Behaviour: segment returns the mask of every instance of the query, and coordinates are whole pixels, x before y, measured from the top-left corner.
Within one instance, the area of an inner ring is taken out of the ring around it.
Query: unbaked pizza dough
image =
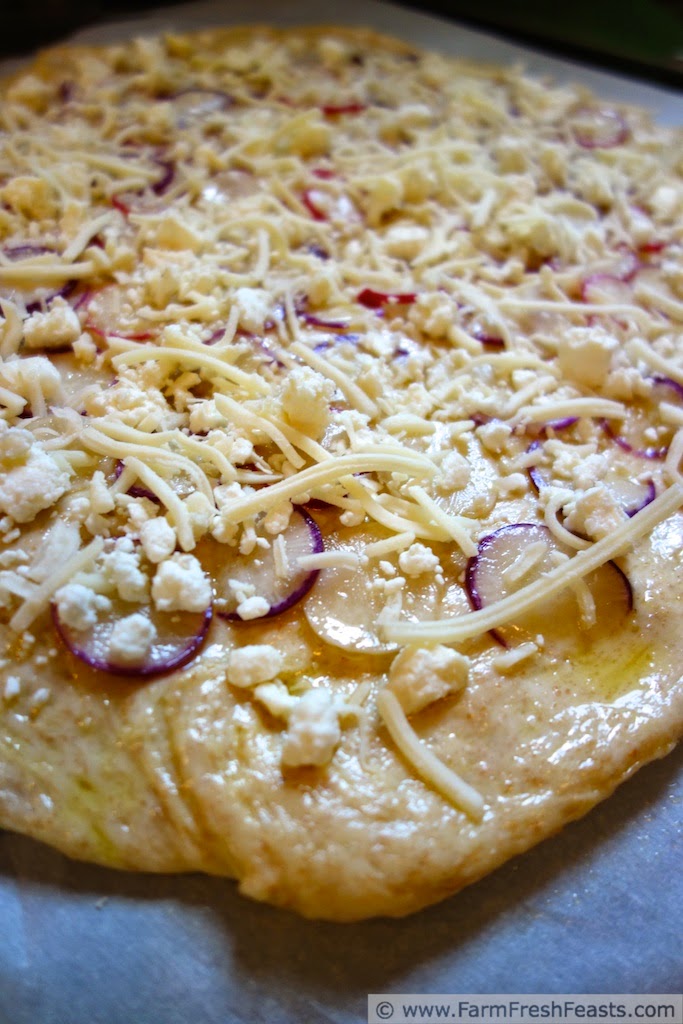
[[[603,104],[584,90],[452,60],[361,30],[249,28],[136,40],[110,48],[50,50],[4,88],[0,127],[0,822],[76,857],[125,870],[206,872],[234,877],[245,894],[310,916],[341,920],[406,914],[457,891],[590,809],[637,769],[672,748],[683,723],[681,671],[683,384],[682,132],[656,127],[643,111]]]

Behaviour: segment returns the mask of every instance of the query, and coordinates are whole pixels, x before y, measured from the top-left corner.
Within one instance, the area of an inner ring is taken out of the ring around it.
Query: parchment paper
[[[307,922],[238,897],[233,882],[197,876],[155,876],[123,874],[73,862],[24,837],[0,832],[0,1024],[353,1024],[365,1021],[368,992],[501,993],[663,993],[683,990],[683,895],[680,866],[683,861],[683,748],[646,768],[590,815],[451,900],[402,921],[383,920],[348,926]],[[242,21],[286,23],[331,21],[369,25],[445,51],[499,63],[523,62],[530,71],[584,82],[608,98],[621,98],[649,106],[665,124],[683,122],[683,99],[674,92],[569,64],[448,23],[372,0],[349,0],[324,6],[295,0],[291,3],[197,3],[79,33],[80,41],[109,41],[146,31]]]

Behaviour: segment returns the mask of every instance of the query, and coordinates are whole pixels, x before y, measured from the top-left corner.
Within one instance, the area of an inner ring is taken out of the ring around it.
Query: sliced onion
[[[587,629],[581,626],[577,599],[570,587],[537,609],[524,615],[517,621],[491,631],[491,635],[504,647],[533,640],[540,634],[544,637],[546,650],[556,654],[574,650],[583,637],[608,636],[618,622],[633,610],[633,592],[627,577],[614,562],[608,562],[584,578],[595,602],[596,623]],[[554,568],[552,552],[569,552],[559,544],[545,525],[522,523],[505,526],[481,539],[476,555],[469,560],[464,580],[474,610],[486,607],[510,595]],[[546,550],[529,571],[518,579],[512,579],[506,574],[533,545],[541,543]]]
[[[310,591],[319,575],[319,570],[302,569],[297,565],[300,556],[321,553],[324,549],[322,535],[316,522],[305,510],[295,507],[288,526],[281,536],[284,541],[288,570],[284,576],[279,576],[273,546],[275,539],[259,525],[256,533],[270,542],[268,548],[257,546],[248,556],[224,545],[219,545],[220,552],[213,545],[211,549],[214,563],[213,571],[219,603],[217,609],[220,615],[233,621],[242,621],[242,616],[237,612],[239,601],[228,581],[238,581],[247,591],[248,595],[265,599],[268,607],[258,618],[266,618],[281,614],[297,603]],[[207,557],[200,545],[199,556],[206,565]]]
[[[355,298],[362,305],[371,309],[378,309],[383,308],[388,305],[404,305],[411,304],[415,301],[417,297],[416,293],[411,292],[401,293],[389,293],[373,289],[368,287],[361,290]]]
[[[611,148],[621,145],[628,139],[630,132],[628,124],[620,113],[608,108],[582,108],[573,114],[571,120],[571,130],[578,145],[585,149],[604,148]]]
[[[116,600],[110,613],[102,615],[93,627],[87,630],[77,630],[67,625],[60,617],[57,604],[53,602],[51,610],[54,624],[60,637],[70,652],[93,669],[126,677],[146,678],[167,673],[186,665],[197,653],[205,640],[212,617],[212,606],[199,613],[179,612],[160,612],[153,608]],[[109,653],[109,641],[116,622],[134,613],[143,613],[155,627],[157,635],[145,660],[140,664],[126,664],[112,660]]]

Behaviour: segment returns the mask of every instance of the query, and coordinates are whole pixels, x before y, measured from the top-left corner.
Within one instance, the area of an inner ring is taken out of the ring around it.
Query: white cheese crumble
[[[157,609],[161,611],[174,611],[203,612],[210,605],[212,598],[211,582],[205,574],[199,561],[193,555],[177,553],[159,564],[152,583],[152,598]]]
[[[276,648],[269,644],[255,644],[231,650],[227,673],[228,681],[233,685],[243,688],[247,688],[273,680],[281,672],[284,662],[283,654]]]
[[[287,767],[308,766],[322,766],[329,763],[341,738],[338,703],[330,692],[323,688],[314,688],[305,692],[291,710],[282,750],[282,764]]]
[[[100,612],[108,612],[111,608],[111,601],[105,596],[97,593],[89,587],[78,583],[68,583],[57,591],[55,595],[55,602],[60,620],[68,627],[78,631],[89,630],[96,624]]]
[[[157,637],[157,631],[154,625],[147,616],[142,613],[134,613],[126,617],[118,620],[114,625],[109,638],[108,651],[109,658],[113,663],[129,666],[139,666],[145,662]]]
[[[150,562],[157,564],[168,558],[174,552],[177,541],[176,532],[163,516],[159,516],[142,523],[140,530],[140,541],[145,555]]]
[[[416,542],[399,555],[399,566],[402,572],[411,577],[429,573],[433,573],[439,569],[439,559],[429,547],[418,542]]]
[[[271,312],[271,297],[269,292],[259,288],[242,287],[237,289],[234,295],[234,304],[239,313],[239,323],[246,330],[255,333],[262,333],[265,322]]]
[[[390,668],[387,686],[395,695],[407,716],[420,711],[432,703],[462,690],[468,681],[469,662],[466,657],[443,645],[439,645],[433,648],[421,648],[405,647],[394,659]]]
[[[149,585],[149,579],[141,568],[140,551],[134,545],[130,538],[124,537],[117,541],[113,550],[102,555],[102,564],[105,576],[115,588],[121,600],[140,603],[147,600]]]
[[[618,340],[599,327],[575,327],[564,331],[558,353],[558,363],[563,375],[587,387],[594,388],[604,383],[611,367],[613,355],[618,347]]]
[[[266,599],[260,596],[250,596],[243,599],[237,606],[236,611],[239,618],[245,621],[263,617],[270,610],[270,604]]]
[[[64,299],[56,298],[46,312],[35,311],[24,321],[23,329],[25,342],[28,349],[56,349],[65,347],[71,344],[80,337],[82,330],[80,322],[77,315]]]
[[[288,375],[283,387],[281,399],[283,412],[294,427],[316,441],[322,436],[330,421],[329,406],[335,392],[335,386],[331,380],[327,380],[317,371],[308,367],[294,367]]]
[[[70,475],[60,467],[52,456],[41,449],[37,444],[30,449],[26,462],[22,465],[16,466],[7,472],[0,472],[0,511],[10,516],[18,523],[25,523],[33,521],[38,513],[53,506],[67,491],[70,485]]]

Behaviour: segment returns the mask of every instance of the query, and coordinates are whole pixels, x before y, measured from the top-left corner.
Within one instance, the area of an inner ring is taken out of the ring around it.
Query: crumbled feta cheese
[[[246,330],[255,333],[263,333],[264,324],[271,312],[272,299],[270,293],[264,289],[256,288],[242,287],[237,289],[234,295],[234,304],[239,312],[239,323]]]
[[[450,492],[463,489],[469,483],[471,472],[470,465],[466,458],[456,451],[450,451],[444,457],[440,464],[438,473],[435,478],[435,485],[441,492]]]
[[[189,413],[189,425],[191,432],[202,434],[223,426],[227,423],[224,415],[218,411],[214,398],[195,402],[190,406]]]
[[[140,539],[144,553],[148,560],[154,564],[158,564],[171,555],[175,549],[177,541],[175,530],[162,515],[142,523],[140,530]]]
[[[37,311],[31,314],[24,323],[24,339],[28,349],[58,349],[69,345],[78,339],[82,330],[78,317],[71,307],[62,299],[56,298],[46,312]]]
[[[512,432],[510,425],[500,420],[494,419],[487,423],[483,424],[477,428],[477,435],[484,448],[493,453],[498,454],[503,450],[505,444]]]
[[[671,186],[661,185],[654,191],[649,200],[649,206],[657,217],[666,221],[673,220],[681,203],[679,190]]]
[[[146,615],[138,612],[118,620],[115,624],[110,635],[108,647],[108,656],[113,663],[129,666],[139,666],[145,662],[157,637],[157,631],[154,625]]]
[[[363,202],[370,227],[378,226],[384,215],[394,210],[400,209],[404,198],[404,189],[402,179],[396,174],[387,173],[370,178],[366,178],[363,182],[364,197]]]
[[[286,686],[280,680],[257,685],[253,691],[254,698],[262,704],[272,716],[279,718],[287,719],[293,708],[298,702],[298,698],[290,694]]]
[[[290,767],[303,766],[307,765],[322,766],[330,761],[341,738],[338,706],[333,696],[327,689],[315,688],[305,692],[291,710],[282,750],[282,765]]]
[[[205,574],[199,561],[192,555],[176,553],[158,565],[152,584],[152,596],[156,607],[161,611],[175,611],[202,612],[211,604],[212,596],[211,583]]]
[[[5,701],[10,701],[14,699],[19,695],[21,688],[21,681],[19,677],[15,675],[9,675],[5,681],[4,694],[3,693]]]
[[[17,427],[9,428],[4,420],[0,420],[0,464],[4,467],[8,467],[15,463],[25,462],[28,457],[34,442],[34,436],[30,431]]]
[[[459,318],[458,307],[454,300],[441,292],[424,292],[419,294],[410,309],[409,316],[410,321],[428,337],[436,339],[451,339],[453,325],[458,323]]]
[[[17,523],[25,523],[33,521],[38,513],[53,506],[62,495],[66,493],[70,485],[69,473],[63,471],[52,456],[42,450],[37,444],[30,449],[26,462],[22,465],[16,466],[7,472],[0,472],[0,511],[11,516]]]
[[[215,516],[215,507],[204,494],[198,491],[193,491],[184,501],[195,540],[199,540],[208,530]]]
[[[103,514],[113,510],[115,506],[115,503],[105,479],[103,471],[97,470],[93,475],[90,485],[89,493],[90,509],[93,514]]]
[[[610,369],[613,355],[618,347],[618,340],[598,326],[570,328],[563,333],[558,353],[558,363],[563,374],[578,383],[588,387],[598,387],[603,383]]]
[[[447,647],[439,645],[430,649],[405,647],[394,659],[390,668],[387,686],[395,694],[407,716],[417,712],[430,704],[447,696],[458,692],[466,685],[470,663],[466,657]]]
[[[612,493],[603,485],[597,485],[584,492],[575,502],[573,507],[567,516],[564,524],[568,530],[597,540],[610,534],[622,524],[626,518],[626,514]]]
[[[227,673],[227,679],[233,685],[243,688],[247,688],[273,680],[282,670],[284,659],[282,653],[276,648],[269,644],[254,644],[232,650],[230,655]]]
[[[405,551],[399,555],[399,566],[402,572],[409,576],[416,576],[437,571],[439,567],[439,559],[429,547],[418,542],[413,544]]]
[[[293,506],[290,501],[286,501],[280,503],[269,510],[263,520],[263,527],[270,535],[280,535],[287,529],[293,512]]]
[[[250,620],[263,617],[270,610],[270,605],[265,598],[258,596],[252,596],[246,598],[239,603],[236,609],[237,614],[241,620]]]
[[[326,379],[318,372],[308,367],[294,367],[288,375],[282,389],[281,399],[283,412],[294,427],[313,439],[318,440],[322,436],[330,421],[330,412],[329,407],[335,392],[335,387],[332,381]]]
[[[497,480],[496,485],[497,494],[500,498],[504,498],[523,494],[526,492],[528,484],[527,478],[522,473],[517,472],[502,476]]]
[[[105,553],[102,557],[103,569],[106,577],[116,589],[120,598],[125,601],[142,602],[147,599],[149,584],[148,576],[140,568],[140,552],[129,537],[119,538],[112,552]]]
[[[393,257],[410,261],[420,253],[429,235],[427,229],[419,225],[397,224],[389,228],[384,238],[384,247],[386,252]]]
[[[74,354],[81,363],[88,365],[93,363],[97,354],[97,347],[90,334],[84,331],[72,344],[72,349]]]
[[[111,602],[106,596],[98,594],[89,587],[76,583],[69,583],[59,589],[55,594],[55,601],[59,618],[67,627],[77,630],[89,630],[97,623],[99,613],[109,611],[111,607]]]
[[[0,191],[0,198],[13,210],[37,221],[53,216],[56,208],[55,196],[47,181],[38,177],[26,175],[19,175],[10,180]]]

